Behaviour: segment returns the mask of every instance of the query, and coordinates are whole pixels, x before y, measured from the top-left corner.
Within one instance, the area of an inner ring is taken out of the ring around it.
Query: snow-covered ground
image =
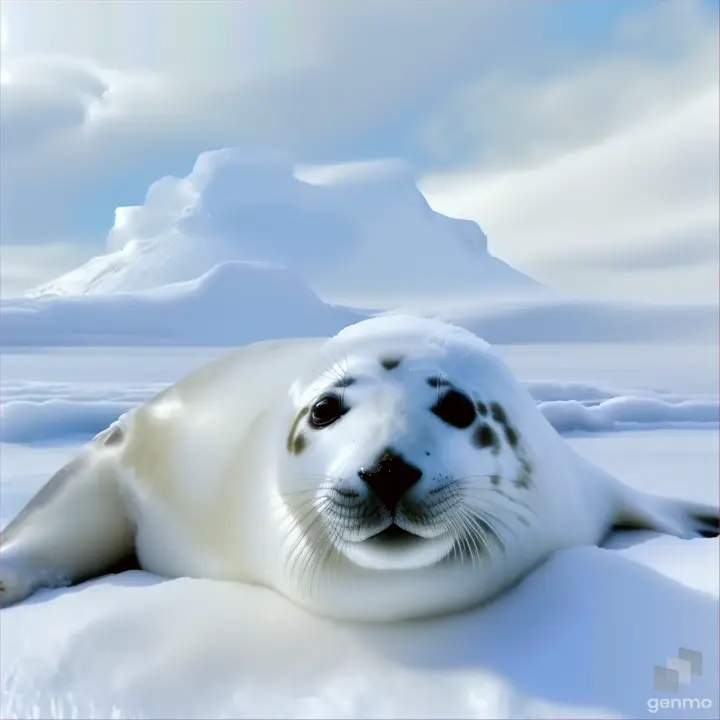
[[[718,716],[718,600],[720,591],[718,539],[685,541],[648,535],[615,541],[612,548],[579,548],[560,553],[507,595],[483,609],[455,617],[395,626],[346,625],[309,616],[268,590],[186,579],[167,581],[139,571],[108,577],[65,591],[47,591],[0,614],[0,717],[216,717],[489,718],[550,717],[709,718]],[[544,345],[510,345],[499,349],[522,380],[528,383],[541,408],[579,451],[633,485],[659,493],[717,503],[719,469],[717,348],[712,345]],[[222,351],[211,348],[86,348],[76,349],[5,349],[0,359],[3,404],[0,425],[0,523],[5,524],[49,476],[77,450],[78,444],[126,409]],[[683,647],[703,653],[703,672],[676,696],[653,689],[653,667],[666,664]]]
[[[261,340],[299,335],[333,335],[346,325],[362,318],[356,311],[323,303],[310,288],[285,267],[262,262],[229,261],[220,263],[196,278],[133,292],[118,292],[94,296],[78,295],[16,299],[0,303],[0,346],[81,346],[90,344],[119,346],[208,345],[237,345]]]

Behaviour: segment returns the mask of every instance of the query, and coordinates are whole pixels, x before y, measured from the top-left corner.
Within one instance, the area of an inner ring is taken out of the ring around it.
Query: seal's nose
[[[358,473],[359,478],[368,485],[378,498],[388,509],[393,510],[404,494],[422,478],[422,471],[415,466],[410,464],[399,454],[388,447],[380,456],[373,466],[369,468],[361,468]]]

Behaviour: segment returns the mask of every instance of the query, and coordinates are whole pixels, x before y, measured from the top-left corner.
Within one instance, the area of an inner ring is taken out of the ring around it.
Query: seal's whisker
[[[307,565],[312,559],[318,548],[322,547],[321,536],[316,537],[313,533],[313,529],[319,522],[321,526],[324,522],[323,518],[321,514],[316,515],[305,530],[301,534],[293,545],[289,553],[289,558],[291,558],[291,571],[293,575],[297,575],[297,581],[301,583],[304,578]],[[301,562],[298,573],[298,562]],[[308,539],[314,542],[307,543]]]
[[[484,526],[480,523],[476,517],[469,513],[465,512],[462,517],[469,531],[470,535],[473,539],[478,561],[485,550],[493,568],[495,565],[495,554],[493,550]]]
[[[475,516],[465,511],[461,513],[460,517],[468,536],[472,538],[477,553],[478,561],[482,553],[480,545],[485,548],[492,566],[494,566],[494,557],[485,529],[484,524]]]
[[[307,495],[318,496],[320,491],[332,490],[334,483],[319,483],[310,488],[310,486],[290,491],[285,491],[273,493],[270,496],[274,498],[290,499],[297,496]]]
[[[473,550],[473,544],[474,540],[471,533],[469,533],[462,519],[459,515],[450,519],[450,525],[452,533],[456,540],[455,546],[459,551],[459,560],[462,564],[465,560],[465,554],[464,550],[466,549],[473,566],[477,563]]]
[[[511,526],[495,514],[492,514],[486,507],[481,510],[474,509],[476,514],[488,528],[490,528],[495,536],[504,543],[502,535],[496,526],[496,523],[500,525],[510,533],[517,542],[518,536]]]

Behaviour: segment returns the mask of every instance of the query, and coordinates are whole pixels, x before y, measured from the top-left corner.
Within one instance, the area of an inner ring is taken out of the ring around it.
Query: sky
[[[163,175],[187,175],[198,152],[233,145],[279,149],[300,164],[329,164],[390,157],[412,162],[421,178],[420,186],[435,210],[476,220],[487,234],[491,252],[547,284],[587,294],[659,302],[717,301],[720,198],[719,135],[718,3],[704,0],[532,0],[358,0],[150,2],[4,0],[0,9],[0,290],[7,297],[71,269],[102,250],[117,206],[141,204],[149,184]]]

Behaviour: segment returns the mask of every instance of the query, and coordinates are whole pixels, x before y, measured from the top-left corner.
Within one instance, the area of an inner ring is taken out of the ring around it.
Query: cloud
[[[214,3],[211,12],[205,2],[93,4],[57,2],[50,8],[31,3],[11,5],[6,11],[11,34],[4,63],[14,80],[7,89],[12,96],[14,84],[32,79],[15,69],[29,58],[68,58],[114,70],[133,91],[120,96],[114,87],[98,108],[98,121],[118,123],[118,115],[138,114],[144,123],[158,117],[172,134],[198,126],[206,140],[220,134],[223,144],[264,141],[282,145],[304,155],[324,153],[382,125],[388,116],[408,112],[423,97],[458,82],[458,68],[479,71],[501,46],[495,37],[502,26],[508,34],[507,16],[518,16],[518,10],[509,11],[504,2],[457,0],[450,8],[431,3],[391,4],[378,0],[359,3],[341,3],[314,0],[303,5],[279,0],[271,5],[256,3]],[[137,102],[131,101],[148,75],[160,81]],[[118,27],[138,36],[139,42],[118,42]],[[77,90],[58,79],[68,93]],[[35,63],[33,72],[48,74]],[[172,119],[180,121],[181,128],[172,127]]]
[[[428,176],[421,186],[432,207],[457,217],[481,218],[491,251],[537,279],[575,291],[637,299],[653,297],[671,301],[717,301],[720,206],[719,86],[714,84],[665,113],[650,118],[597,143],[532,167],[498,173]]]
[[[458,164],[482,166],[485,171],[541,163],[568,152],[600,141],[633,125],[671,111],[718,81],[718,24],[709,21],[708,13],[699,3],[653,3],[623,18],[611,35],[615,45],[612,54],[593,55],[568,62],[539,78],[537,69],[528,64],[522,73],[511,75],[501,71],[486,74],[459,88],[443,107],[424,124],[422,136],[429,147],[446,160],[452,157]]]
[[[560,257],[557,261],[568,269],[581,270],[592,267],[598,270],[633,274],[638,272],[657,271],[672,269],[702,267],[709,265],[714,268],[719,264],[720,246],[718,242],[717,224],[709,220],[704,224],[700,224],[694,229],[689,225],[673,232],[655,234],[648,241],[635,245],[625,246],[617,250],[604,251],[599,248],[585,253],[580,258],[573,256],[567,257],[565,264]]]
[[[0,86],[0,239],[4,246],[33,244],[61,248],[77,243],[102,247],[116,206],[140,204],[149,185],[162,175],[186,175],[199,152],[220,147],[271,145],[306,163],[352,160],[381,155],[399,155],[440,166],[470,165],[492,174],[497,189],[517,171],[553,163],[693,101],[717,76],[717,23],[698,2],[662,3],[617,14],[627,16],[603,46],[572,46],[572,33],[556,35],[561,11],[556,3],[456,0],[452,3],[390,3],[380,0],[341,4],[330,0],[253,2],[79,3],[58,1],[54,3],[4,3],[3,75],[10,78]],[[486,204],[477,218],[500,256],[513,261],[517,248],[504,230],[494,236],[497,212]],[[521,216],[534,201],[520,192],[512,214]],[[536,262],[531,255],[520,259],[524,269]]]

